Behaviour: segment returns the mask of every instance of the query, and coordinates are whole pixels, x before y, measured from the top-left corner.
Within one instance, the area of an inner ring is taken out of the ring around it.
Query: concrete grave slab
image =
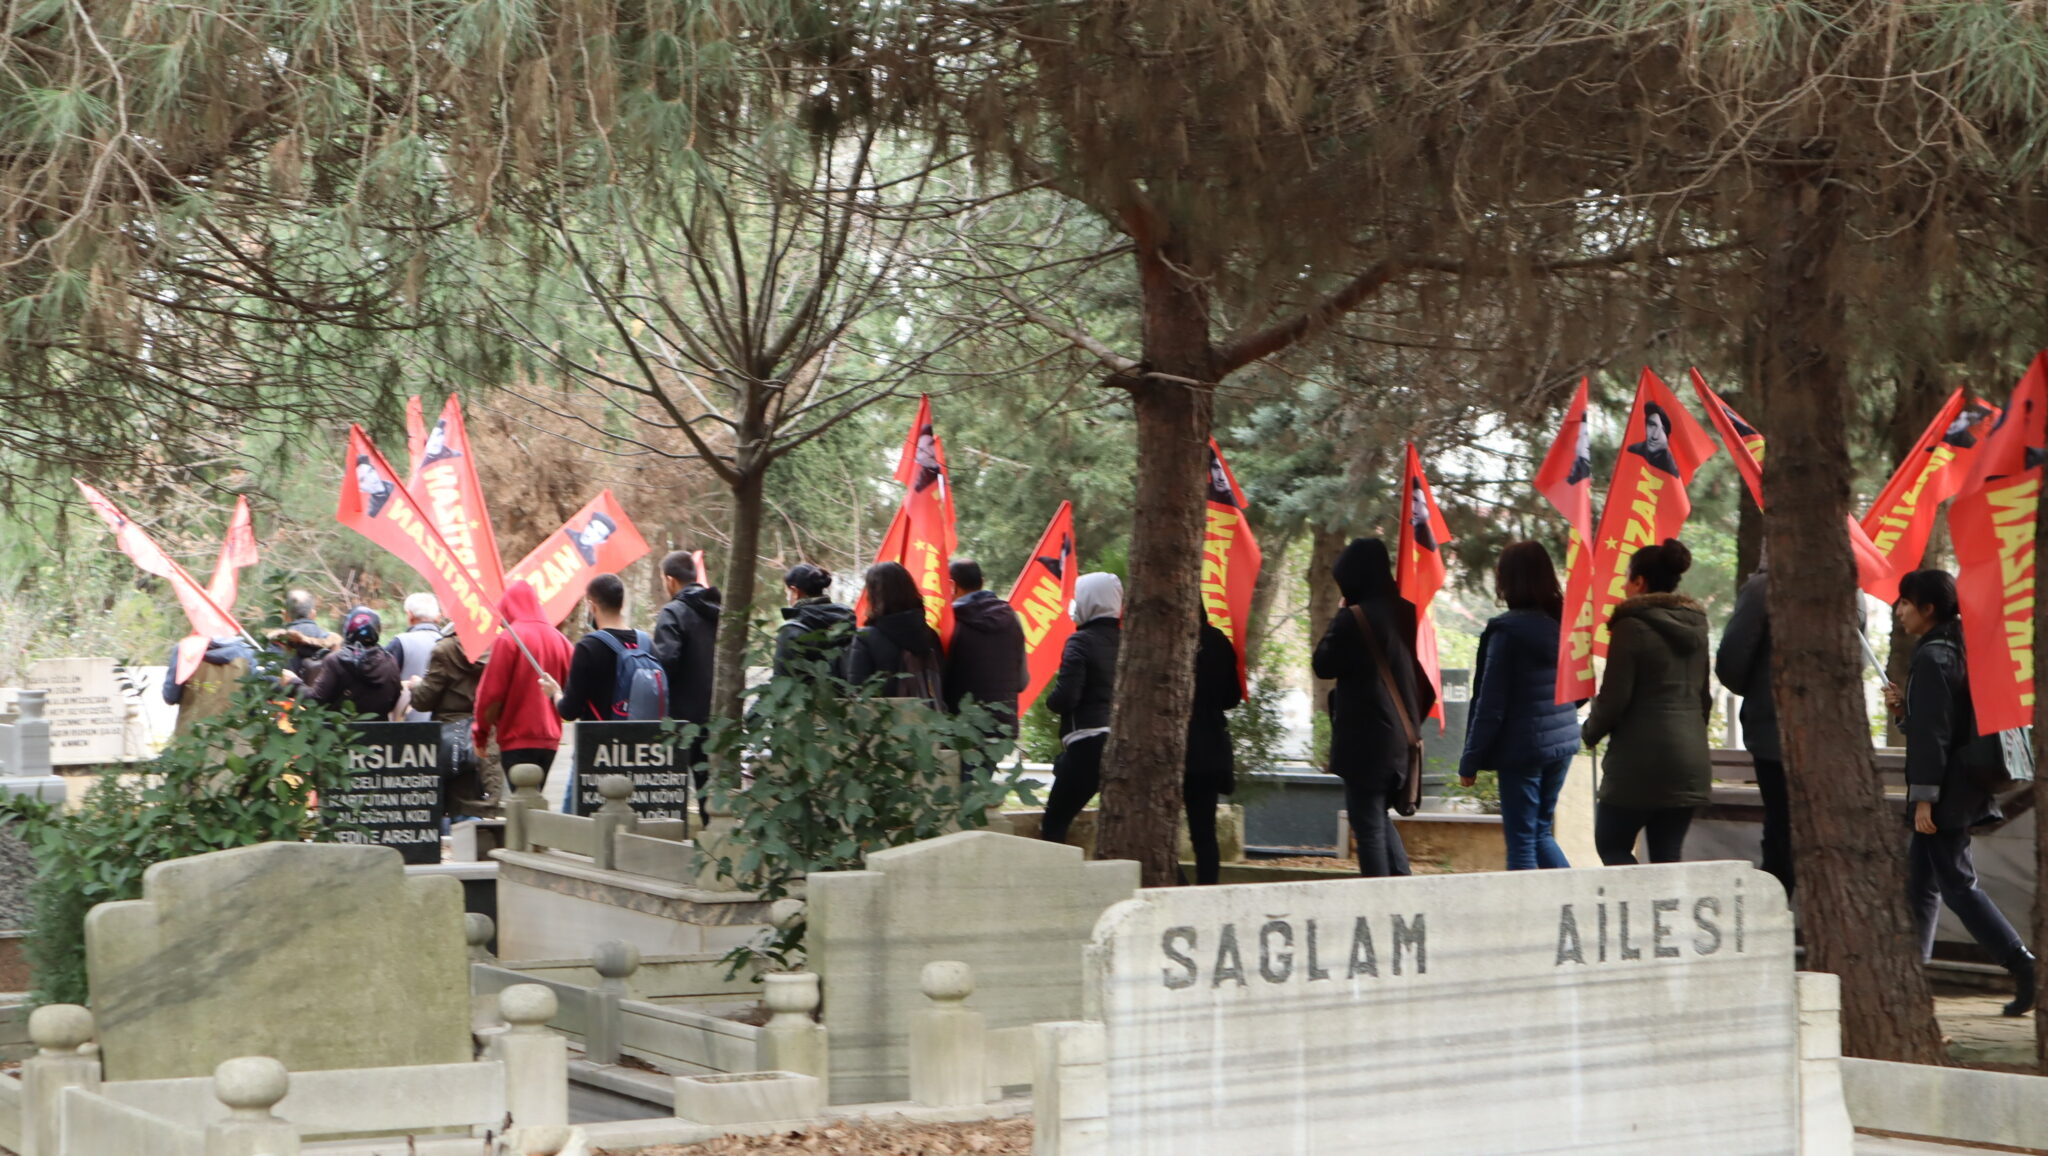
[[[1153,890],[1109,910],[1097,928],[1091,958],[1103,1026],[1108,1151],[1121,1156],[1235,1156],[1250,1152],[1323,1156],[1372,1149],[1413,1153],[1737,1154],[1799,1151],[1798,1017],[1791,923],[1779,884],[1742,863],[1701,864]]]
[[[471,1060],[468,972],[461,885],[451,877],[408,878],[393,849],[329,844],[269,843],[156,864],[144,876],[144,899],[99,905],[86,921],[87,965],[107,1080],[129,1080],[205,1076],[224,1060],[253,1054],[275,1057],[293,1071],[455,1063]]]
[[[897,1101],[908,1097],[908,1043],[911,1014],[929,1007],[919,979],[925,964],[946,959],[971,966],[977,987],[967,1006],[983,1015],[990,1030],[1079,1017],[1083,1009],[1082,950],[1105,908],[1138,892],[1138,865],[1131,861],[1087,862],[1079,849],[987,831],[966,831],[870,854],[865,871],[816,873],[807,877],[807,966],[821,977],[831,1053],[831,1097],[834,1103]]]

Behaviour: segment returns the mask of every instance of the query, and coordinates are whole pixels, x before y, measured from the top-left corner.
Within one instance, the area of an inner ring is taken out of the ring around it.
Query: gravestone
[[[1152,890],[1109,910],[1095,932],[1090,981],[1100,996],[1109,1151],[1120,1156],[1237,1156],[1249,1152],[1323,1156],[1362,1150],[1432,1153],[1791,1153],[1799,1150],[1798,1021],[1791,924],[1780,886],[1745,864],[1723,863]]]
[[[144,899],[98,905],[86,917],[86,953],[92,1000],[107,1080],[204,1076],[225,1059],[251,1055],[273,1056],[293,1071],[467,1062],[472,1056],[467,955],[461,887],[452,877],[406,877],[400,856],[386,848],[324,844],[268,843],[155,864],[144,875]]]
[[[362,829],[337,832],[337,842],[393,847],[408,864],[440,863],[442,856],[440,825],[446,776],[441,766],[441,724],[430,722],[358,722],[351,725],[352,737],[348,747],[349,787],[337,797],[322,798],[321,808],[329,817],[345,819]]]
[[[46,690],[44,713],[49,722],[50,761],[53,766],[75,766],[122,761],[127,754],[128,705],[113,658],[82,657],[41,660],[30,665],[23,684],[25,688]]]
[[[986,831],[967,831],[869,854],[865,871],[813,873],[807,878],[807,966],[821,977],[830,1051],[831,1097],[837,1103],[903,1100],[908,1096],[908,1035],[911,1014],[930,1006],[919,985],[923,967],[934,961],[961,961],[973,969],[976,990],[967,1006],[982,1013],[990,1030],[1080,1017],[1083,997],[1082,950],[1103,910],[1138,891],[1138,864],[1125,860],[1087,862],[1076,848]]]
[[[597,780],[608,775],[627,775],[633,783],[632,810],[642,819],[687,819],[691,782],[685,752],[675,738],[662,732],[673,724],[660,721],[579,722],[574,731],[576,778],[572,796],[574,814],[593,815],[604,802],[597,790]]]

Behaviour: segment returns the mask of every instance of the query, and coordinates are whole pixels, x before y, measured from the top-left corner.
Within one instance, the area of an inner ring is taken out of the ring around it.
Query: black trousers
[[[1598,802],[1596,808],[1594,836],[1597,850],[1604,865],[1632,865],[1637,863],[1634,852],[1638,836],[1644,835],[1651,863],[1681,862],[1684,841],[1695,811],[1692,807],[1658,808],[1633,808]]]
[[[1183,776],[1183,799],[1192,849],[1196,867],[1196,883],[1201,886],[1220,882],[1220,850],[1217,834],[1216,813],[1220,795],[1213,781],[1199,783],[1194,776]]]
[[[1794,862],[1790,829],[1788,788],[1782,761],[1759,758],[1754,758],[1755,778],[1763,806],[1762,856],[1761,869],[1781,881],[1789,899],[1794,889]]]
[[[1387,790],[1365,788],[1355,781],[1346,779],[1345,796],[1348,819],[1356,840],[1360,875],[1366,877],[1406,876],[1412,872],[1404,846],[1388,808],[1389,802]]]
[[[1099,791],[1102,758],[1109,736],[1105,734],[1079,740],[1065,747],[1053,763],[1054,782],[1047,799],[1040,834],[1040,839],[1064,844],[1072,822]]]
[[[1966,830],[1926,835],[1915,831],[1911,836],[1908,852],[1908,900],[1915,922],[1923,962],[1931,958],[1940,906],[1945,903],[1979,944],[2000,964],[2010,964],[2023,948],[2019,934],[1979,886]]]

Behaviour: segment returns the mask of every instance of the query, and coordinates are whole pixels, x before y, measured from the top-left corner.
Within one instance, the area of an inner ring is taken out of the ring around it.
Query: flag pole
[[[1887,686],[1894,685],[1886,673],[1884,665],[1880,662],[1868,638],[1862,631],[1858,629],[1856,633],[1866,658],[1882,683]]]

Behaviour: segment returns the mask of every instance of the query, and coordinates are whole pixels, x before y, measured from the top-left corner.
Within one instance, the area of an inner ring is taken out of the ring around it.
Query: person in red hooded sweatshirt
[[[500,613],[507,626],[493,645],[476,692],[473,729],[474,745],[479,752],[486,750],[494,728],[505,769],[529,762],[546,770],[552,762],[562,737],[562,724],[552,700],[543,689],[535,664],[558,684],[567,678],[572,650],[570,642],[544,618],[538,596],[530,584],[523,580],[510,584],[501,602]]]

